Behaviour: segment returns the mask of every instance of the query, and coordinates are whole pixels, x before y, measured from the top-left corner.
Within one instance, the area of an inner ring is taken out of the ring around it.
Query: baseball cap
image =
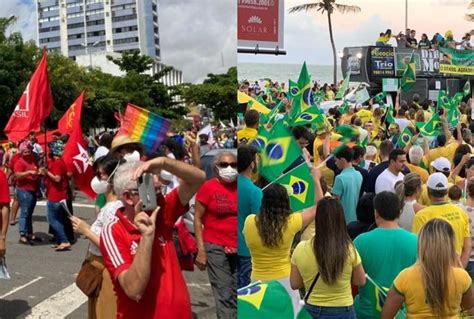
[[[427,181],[427,186],[429,189],[436,190],[447,190],[448,188],[448,178],[442,173],[437,172],[430,175]]]
[[[437,170],[438,171],[442,172],[446,172],[450,171],[451,167],[451,163],[447,158],[443,157],[440,157],[431,162],[431,166]]]

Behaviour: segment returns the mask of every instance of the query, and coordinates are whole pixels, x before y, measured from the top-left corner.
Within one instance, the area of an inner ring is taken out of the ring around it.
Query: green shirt
[[[95,205],[101,209],[105,206],[106,202],[106,198],[105,194],[98,194],[96,198],[96,200]]]
[[[361,257],[364,270],[377,284],[388,291],[400,271],[414,264],[416,260],[417,252],[417,236],[401,228],[392,229],[382,228],[378,228],[369,232],[360,235],[355,239],[354,244]],[[356,313],[358,318],[380,318],[381,311],[383,303],[374,285],[367,280],[366,286],[359,288],[359,294],[354,303]]]
[[[356,213],[356,209],[359,198],[360,191],[362,184],[363,179],[361,174],[352,167],[349,167],[342,170],[340,174],[336,176],[333,188],[332,193],[340,198],[344,211],[346,225],[352,222],[357,220]]]
[[[263,195],[262,190],[258,187],[248,178],[239,174],[237,181],[238,183],[238,255],[250,257],[250,253],[247,246],[242,232],[247,216],[251,214],[257,214],[260,212],[260,208]]]

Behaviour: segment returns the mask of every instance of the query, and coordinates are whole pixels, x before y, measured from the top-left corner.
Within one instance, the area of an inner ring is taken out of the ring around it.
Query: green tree
[[[212,110],[215,118],[219,120],[228,119],[236,115],[237,109],[237,98],[236,94],[237,82],[237,67],[232,67],[224,74],[208,74],[207,77],[202,84],[182,84],[181,89],[182,95],[187,103],[193,103],[203,105]]]
[[[360,12],[361,8],[357,6],[348,5],[340,4],[336,3],[336,0],[324,0],[313,3],[304,4],[295,6],[289,9],[289,13],[293,13],[302,11],[306,11],[306,12],[315,10],[321,12],[321,14],[327,13],[329,31],[330,39],[331,44],[333,53],[333,82],[336,86],[337,82],[337,60],[336,49],[334,40],[333,36],[333,32],[331,16],[334,12],[336,10],[344,14],[349,12],[356,13]]]
[[[139,74],[143,73],[151,68],[154,62],[154,59],[150,57],[145,55],[141,55],[139,51],[135,50],[130,51],[123,51],[121,58],[114,58],[111,56],[107,56],[107,59],[119,66],[120,70],[127,73],[127,74],[133,71]]]

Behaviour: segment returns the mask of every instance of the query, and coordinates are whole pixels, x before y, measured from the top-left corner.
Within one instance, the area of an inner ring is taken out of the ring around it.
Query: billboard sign
[[[284,0],[238,0],[238,47],[258,48],[275,49],[278,47],[279,50],[283,49],[283,38],[284,30],[283,26],[284,18]]]
[[[372,47],[370,51],[371,63],[371,72],[373,77],[374,76],[391,77],[395,75],[394,49],[391,47]]]

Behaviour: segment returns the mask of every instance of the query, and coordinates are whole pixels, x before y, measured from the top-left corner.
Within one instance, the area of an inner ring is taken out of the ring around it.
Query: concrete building
[[[97,52],[114,52],[118,53],[128,50],[139,50],[143,54],[155,58],[158,62],[160,58],[159,33],[158,23],[157,0],[37,0],[38,30],[38,42],[40,46],[47,46],[49,51],[59,51],[64,55],[75,59],[76,56]]]

